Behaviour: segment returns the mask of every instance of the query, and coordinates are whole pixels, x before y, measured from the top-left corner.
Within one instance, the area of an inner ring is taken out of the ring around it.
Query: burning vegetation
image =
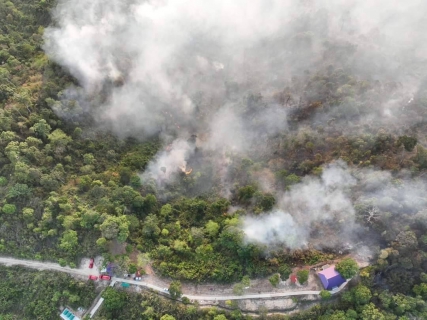
[[[379,312],[407,317],[425,318],[427,290],[427,185],[426,181],[427,159],[427,104],[425,11],[426,1],[323,1],[260,0],[212,1],[73,0],[45,1],[35,4],[14,0],[0,3],[0,17],[4,24],[0,42],[0,200],[1,213],[0,251],[11,255],[54,259],[71,265],[82,255],[108,254],[113,243],[122,243],[128,253],[148,255],[157,274],[184,280],[227,282],[239,281],[244,277],[285,276],[291,267],[315,264],[349,254],[369,257],[373,266],[363,271],[361,283],[368,288],[350,290],[334,315],[353,305],[358,318],[369,319]],[[117,257],[124,269],[138,262]],[[356,300],[370,291],[378,290],[372,299]],[[319,314],[304,319],[333,319]]]

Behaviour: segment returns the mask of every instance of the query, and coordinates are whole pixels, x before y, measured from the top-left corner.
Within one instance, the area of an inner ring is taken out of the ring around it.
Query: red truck
[[[89,275],[89,280],[98,280],[98,276],[93,275]]]
[[[91,268],[92,269],[94,265],[94,260],[92,257],[89,262],[89,268]]]
[[[111,280],[111,277],[107,275],[101,275],[100,278],[102,280]]]

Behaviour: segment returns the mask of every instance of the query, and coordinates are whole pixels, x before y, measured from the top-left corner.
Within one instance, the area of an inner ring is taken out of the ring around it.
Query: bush
[[[308,280],[309,272],[308,270],[301,270],[297,272],[297,278],[300,284],[302,284],[306,282]]]
[[[190,304],[190,299],[189,298],[184,296],[183,298],[182,296],[182,302],[185,304]]]
[[[131,263],[132,264],[129,264],[128,272],[131,274],[132,274],[136,273],[137,269],[137,266],[135,264]]]
[[[280,281],[280,277],[279,274],[275,274],[269,278],[269,281],[273,287],[277,287],[277,285],[278,285]]]
[[[322,300],[328,300],[330,299],[332,295],[329,291],[325,290],[322,290],[320,293],[320,298],[321,296]]]
[[[0,177],[0,186],[6,186],[8,183],[7,179],[5,177],[1,176]]]
[[[246,275],[244,276],[243,277],[241,282],[245,287],[249,287],[250,285],[250,277]]]
[[[291,268],[286,264],[284,264],[279,267],[278,271],[282,280],[284,281],[289,278],[289,277],[292,272]]]
[[[12,204],[5,204],[2,209],[2,212],[8,214],[12,214],[16,212],[16,206]]]
[[[242,283],[238,283],[234,285],[233,289],[233,293],[236,295],[243,295],[244,289],[244,285]]]
[[[356,261],[350,258],[346,258],[342,260],[335,266],[335,270],[341,274],[344,278],[349,279],[356,275],[359,269],[358,265],[357,265]]]

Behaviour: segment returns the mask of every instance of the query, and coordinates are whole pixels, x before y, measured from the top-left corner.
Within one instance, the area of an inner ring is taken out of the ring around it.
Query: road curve
[[[280,292],[256,294],[238,295],[207,295],[209,296],[201,295],[187,295],[184,293],[182,294],[191,300],[214,300],[218,301],[231,300],[256,299],[282,297],[308,295],[318,295],[321,291],[292,291],[290,292]],[[0,257],[0,263],[7,266],[18,265],[40,270],[52,270],[82,276],[87,276],[94,273],[90,270],[75,269],[67,267],[62,267],[58,264],[54,263],[19,259],[6,257]],[[124,282],[145,287],[166,294],[164,287],[161,287],[141,281],[137,281],[124,278],[117,278],[112,278],[112,283],[119,282]]]

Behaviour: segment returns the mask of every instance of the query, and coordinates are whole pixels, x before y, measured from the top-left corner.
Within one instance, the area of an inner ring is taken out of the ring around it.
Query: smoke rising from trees
[[[363,233],[362,222],[369,224],[374,222],[391,223],[399,223],[406,219],[401,215],[402,211],[423,225],[427,222],[426,216],[422,210],[427,204],[427,183],[421,179],[412,180],[408,172],[401,172],[399,177],[393,177],[390,172],[367,169],[354,170],[348,167],[342,160],[326,165],[320,177],[305,176],[302,182],[291,187],[289,191],[277,195],[278,205],[269,213],[258,216],[248,216],[243,219],[242,226],[248,242],[255,242],[274,247],[280,244],[285,244],[292,249],[298,249],[305,248],[309,245],[319,248],[341,246],[345,243],[356,243],[358,238],[358,233]],[[390,234],[389,237],[392,241],[398,234]]]
[[[356,185],[356,180],[350,173],[345,163],[339,161],[326,167],[319,178],[306,176],[301,183],[295,185],[287,192],[277,195],[278,201],[277,208],[265,216],[244,218],[243,229],[249,241],[255,241],[265,244],[270,244],[284,243],[292,249],[305,247],[309,242],[313,224],[319,223],[332,224],[336,227],[332,239],[340,238],[350,239],[352,235],[350,231],[355,228],[355,211],[350,196],[351,187]],[[324,234],[324,238],[319,240],[328,244],[331,238]]]
[[[413,117],[404,117],[408,101],[416,96],[423,79],[421,64],[427,56],[427,44],[425,31],[427,2],[421,0],[401,1],[338,0],[310,1],[257,0],[253,1],[201,1],[179,0],[175,1],[113,0],[103,1],[61,0],[54,12],[56,24],[45,31],[45,49],[52,59],[68,69],[84,89],[68,89],[78,96],[85,110],[90,109],[99,125],[110,129],[121,137],[132,136],[142,139],[159,134],[168,146],[149,164],[143,177],[172,181],[173,177],[195,152],[195,145],[221,159],[227,150],[242,155],[274,148],[264,142],[282,133],[295,134],[302,127],[290,128],[289,119],[302,104],[313,105],[326,91],[341,101],[339,108],[325,107],[316,111],[310,121],[319,126],[335,120],[346,134],[364,134],[366,126],[377,129],[391,123],[408,126],[418,121]],[[243,223],[248,239],[266,243],[280,241],[295,249],[310,240],[312,223],[326,223],[331,220],[339,221],[339,233],[346,234],[353,228],[356,218],[352,188],[370,186],[379,194],[378,189],[352,173],[341,162],[325,167],[321,177],[308,177],[283,194],[276,194],[278,206],[265,216],[247,217]],[[352,88],[345,84],[336,88],[312,74],[327,69],[331,65],[338,66],[329,70],[341,77],[339,69],[351,70],[356,76],[360,91],[356,99]],[[364,79],[378,80],[382,95],[363,86]],[[405,187],[406,200],[418,198],[418,187]],[[371,173],[365,171],[359,175],[380,175],[390,184],[391,178],[388,173]],[[383,190],[383,198],[393,201],[394,188]],[[374,193],[367,188],[359,199],[368,198]],[[194,145],[186,140],[193,134],[198,136]],[[292,85],[295,89],[291,94],[285,90]],[[304,88],[304,82],[313,83],[312,87]],[[232,184],[222,174],[223,183]],[[383,199],[378,208],[386,206]],[[391,78],[395,83],[387,85]],[[100,94],[102,99],[92,98]]]

